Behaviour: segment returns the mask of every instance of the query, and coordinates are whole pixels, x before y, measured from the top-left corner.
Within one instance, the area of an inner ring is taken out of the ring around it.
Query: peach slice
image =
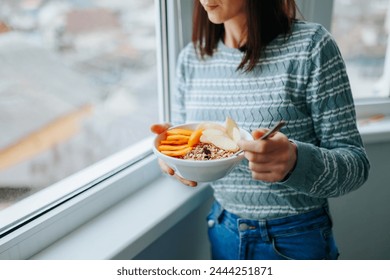
[[[188,142],[188,146],[193,147],[199,143],[200,142],[200,138],[202,135],[202,130],[200,129],[193,131],[189,138]]]
[[[168,156],[177,157],[183,156],[185,155],[193,149],[190,147],[185,148],[180,150],[168,151],[162,151],[160,152]]]
[[[176,140],[186,140],[188,141],[190,137],[190,136],[176,134],[174,135],[168,135],[166,138],[166,140],[170,141],[173,140],[173,141]]]
[[[183,145],[159,145],[158,148],[159,151],[175,151],[184,149],[190,147],[186,144],[181,144]]]
[[[167,135],[182,135],[189,136],[191,135],[193,131],[188,129],[175,128],[173,129],[167,130]]]
[[[188,144],[188,139],[178,139],[176,140],[162,140],[160,143],[160,145],[179,145]]]

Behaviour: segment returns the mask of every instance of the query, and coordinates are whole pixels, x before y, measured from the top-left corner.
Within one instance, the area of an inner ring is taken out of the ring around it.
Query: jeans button
[[[239,226],[239,230],[242,231],[244,231],[248,229],[250,227],[245,223],[241,223]]]
[[[210,227],[210,228],[214,226],[215,222],[214,220],[208,220],[207,225],[208,223],[208,227]]]

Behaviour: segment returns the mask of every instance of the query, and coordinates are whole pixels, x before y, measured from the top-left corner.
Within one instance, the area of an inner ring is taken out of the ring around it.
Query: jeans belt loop
[[[259,223],[259,227],[260,235],[261,237],[264,242],[270,242],[271,240],[268,231],[267,224],[266,220],[259,220],[258,225]]]

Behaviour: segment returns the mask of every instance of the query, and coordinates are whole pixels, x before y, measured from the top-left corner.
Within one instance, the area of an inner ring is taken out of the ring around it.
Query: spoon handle
[[[268,138],[269,136],[278,131],[286,124],[285,121],[282,120],[280,121],[269,130],[261,137],[260,136],[259,140],[264,140]]]

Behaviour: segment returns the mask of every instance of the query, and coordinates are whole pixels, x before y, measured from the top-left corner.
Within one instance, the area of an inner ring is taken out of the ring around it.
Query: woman
[[[173,116],[173,123],[183,123],[197,121],[223,121],[229,115],[244,129],[252,131],[254,141],[240,141],[238,146],[245,151],[245,160],[226,177],[212,183],[216,200],[208,217],[209,233],[213,259],[337,259],[338,251],[333,238],[327,198],[343,195],[356,189],[364,183],[368,176],[369,164],[357,127],[353,100],[343,60],[331,35],[320,25],[294,19],[296,7],[293,0],[203,0],[195,2],[192,44],[187,45],[179,56],[177,74],[177,91]],[[282,130],[266,140],[257,140],[269,127],[282,119],[288,124]],[[185,184],[193,186],[197,183],[178,177],[165,163],[160,162],[163,171],[176,177]],[[156,125],[151,128],[156,134],[166,129],[167,125]]]

